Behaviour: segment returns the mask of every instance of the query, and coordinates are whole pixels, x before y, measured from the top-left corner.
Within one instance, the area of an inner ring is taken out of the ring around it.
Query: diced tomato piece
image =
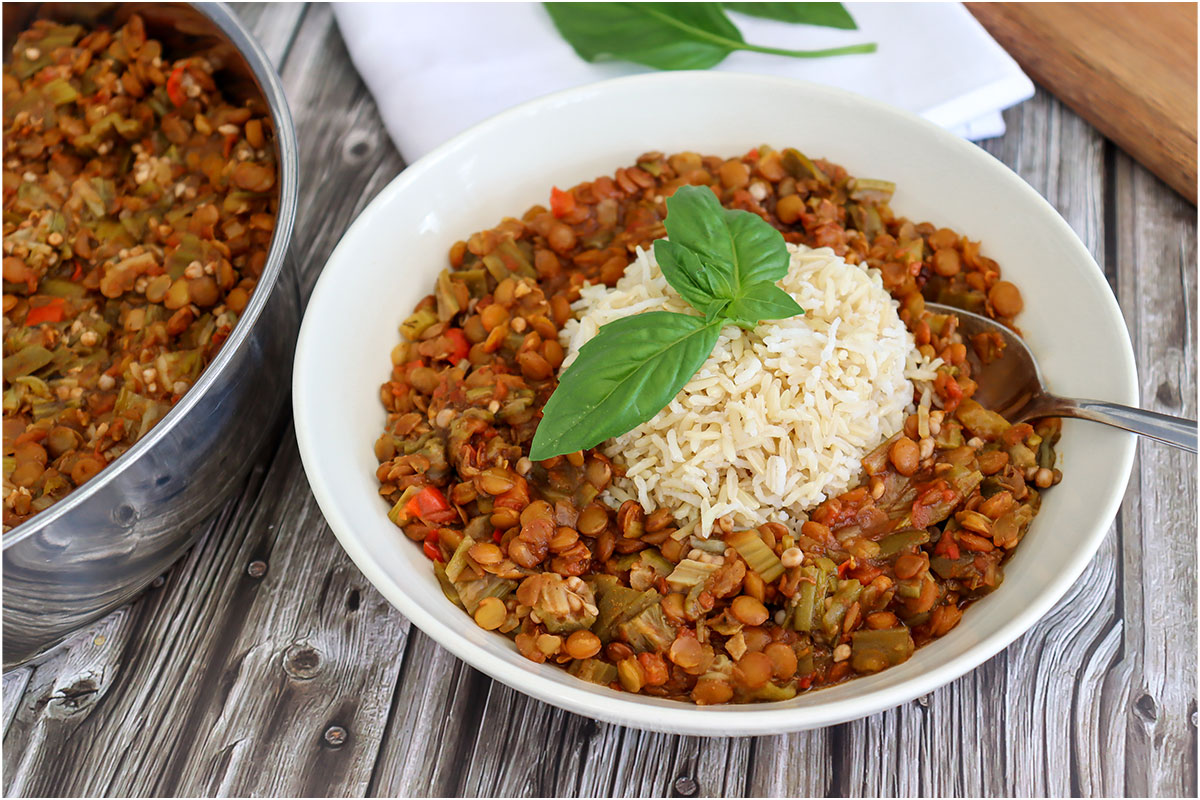
[[[64,318],[66,310],[66,302],[64,298],[53,297],[43,304],[31,307],[26,316],[24,324],[28,327],[47,322],[60,323]]]
[[[882,573],[883,569],[869,564],[861,564],[849,571],[852,576],[865,586],[869,584]]]
[[[416,517],[427,523],[443,523],[453,521],[458,518],[458,514],[450,505],[441,491],[435,486],[426,486],[411,498],[406,504],[404,509],[410,518]]]
[[[841,579],[845,579],[848,573],[856,567],[856,561],[853,556],[840,564],[837,569],[838,577]]]
[[[935,555],[941,555],[951,560],[955,560],[959,559],[961,554],[952,532],[948,532],[943,534],[935,546],[934,551]]]
[[[576,201],[572,193],[561,190],[553,186],[550,200],[552,213],[555,217],[560,219],[574,211],[576,207]]]
[[[495,529],[492,536],[494,542],[498,544],[502,542],[503,535],[499,529]]]
[[[423,551],[428,558],[434,561],[443,562],[445,561],[440,549],[439,543],[440,541],[438,531],[432,528],[426,536],[423,542]]]
[[[470,344],[462,330],[458,328],[449,328],[444,335],[451,343],[452,347],[448,357],[451,363],[457,363],[467,357],[470,349]]]
[[[185,103],[187,99],[182,86],[182,81],[185,69],[183,65],[179,65],[173,70],[166,81],[166,90],[169,98],[176,107],[180,107]]]

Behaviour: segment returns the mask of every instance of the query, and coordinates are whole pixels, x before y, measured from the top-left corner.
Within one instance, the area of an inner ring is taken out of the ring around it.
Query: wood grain
[[[1197,199],[1197,16],[1195,3],[966,3],[968,8],[1035,81],[1042,85],[1194,204]]]
[[[305,481],[292,436],[288,434],[184,560],[140,599],[84,631],[40,664],[4,675],[3,787],[6,795],[655,796],[889,796],[1114,795],[1196,796],[1195,487],[1179,477],[1195,475],[1196,458],[1145,445],[1115,528],[1068,597],[1018,642],[970,674],[912,703],[850,724],[785,736],[705,739],[633,731],[559,711],[488,679],[440,648],[387,604],[352,565],[326,526]],[[1195,414],[1195,218],[1189,206],[1064,106],[1040,90],[1033,100],[1005,113],[1010,133],[985,145],[1056,205],[1105,268],[1134,336],[1146,404],[1169,413]],[[280,65],[302,148],[302,194],[294,255],[307,291],[350,220],[403,166],[345,52],[328,6],[252,3],[238,7]]]

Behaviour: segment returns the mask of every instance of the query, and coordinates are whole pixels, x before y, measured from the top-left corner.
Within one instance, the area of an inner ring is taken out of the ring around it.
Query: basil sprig
[[[669,239],[654,242],[654,254],[667,281],[702,316],[662,311],[640,313],[606,324],[581,348],[577,358],[560,377],[559,384],[545,406],[530,451],[530,459],[538,461],[588,448],[629,431],[650,419],[676,396],[710,355],[724,325],[733,323],[749,331],[761,320],[786,318],[804,311],[776,282],[787,274],[790,258],[782,234],[760,217],[747,211],[724,209],[708,187],[683,186],[668,201],[665,225]]]
[[[596,2],[551,2],[544,5],[559,33],[585,61],[629,61],[662,70],[705,69],[716,65],[734,51],[742,50],[798,58],[813,58],[875,52],[875,44],[869,43],[819,50],[796,50],[755,45],[745,42],[741,32],[725,13],[726,7],[755,16],[790,22],[854,29],[853,18],[837,3],[814,3],[810,10],[807,3]]]

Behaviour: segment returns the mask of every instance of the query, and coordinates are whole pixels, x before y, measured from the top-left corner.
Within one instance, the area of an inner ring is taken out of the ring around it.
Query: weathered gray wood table
[[[824,730],[758,739],[706,739],[646,733],[590,721],[527,698],[462,664],[414,628],[373,590],[336,543],[308,489],[290,432],[189,554],[140,599],[83,632],[41,665],[4,675],[3,787],[6,795],[815,795],[1191,795],[1197,794],[1196,459],[1163,446],[1143,443],[1117,523],[1079,583],[1039,625],[983,667],[922,699],[876,716]],[[983,146],[1017,171],[1062,212],[1104,268],[1133,335],[1145,406],[1173,414],[1196,415],[1196,211],[1052,98],[1040,94],[1006,115],[1010,133]],[[308,290],[344,228],[403,165],[349,59],[327,6],[281,4],[238,7],[280,69],[300,134],[303,185],[294,254]]]

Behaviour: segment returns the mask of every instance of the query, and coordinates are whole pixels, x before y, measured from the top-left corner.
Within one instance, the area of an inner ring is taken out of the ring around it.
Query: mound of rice
[[[779,283],[807,312],[799,317],[763,322],[751,333],[726,325],[711,356],[675,399],[651,420],[604,445],[603,452],[627,466],[626,475],[611,486],[609,501],[637,500],[649,511],[665,505],[696,534],[708,535],[717,519],[727,515],[736,528],[753,527],[769,521],[797,523],[814,505],[857,484],[863,456],[899,430],[913,405],[915,387],[927,390],[938,362],[923,359],[898,314],[898,306],[883,287],[879,271],[849,264],[829,250],[790,245],[790,272]],[[586,285],[574,307],[580,319],[568,322],[561,334],[568,366],[601,325],[622,317],[655,309],[697,314],[666,282],[650,251],[639,251],[614,289]]]

